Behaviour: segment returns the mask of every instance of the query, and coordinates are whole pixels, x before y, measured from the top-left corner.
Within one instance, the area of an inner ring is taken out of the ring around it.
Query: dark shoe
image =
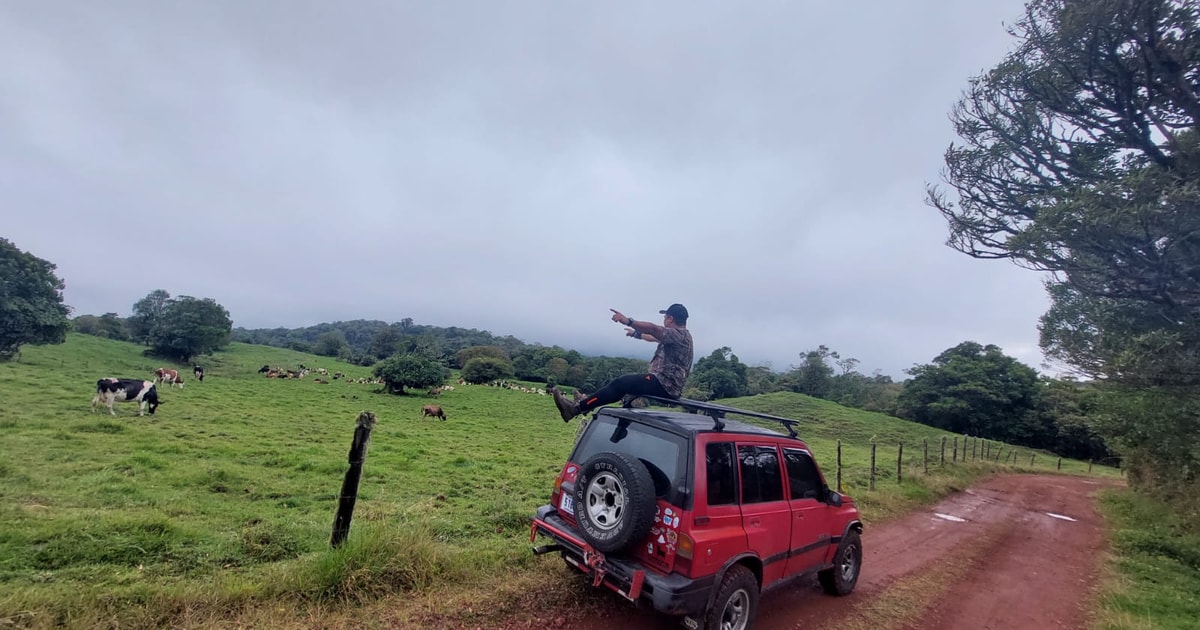
[[[578,407],[577,403],[567,400],[557,388],[552,388],[551,392],[557,407],[564,422],[568,422],[578,414]]]
[[[580,402],[586,399],[587,395],[580,390],[582,389],[576,388],[573,393],[573,397],[575,402]]]

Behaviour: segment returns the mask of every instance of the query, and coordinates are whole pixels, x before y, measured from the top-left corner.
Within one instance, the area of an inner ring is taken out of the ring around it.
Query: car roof
[[[784,433],[730,418],[722,418],[723,430],[717,430],[713,418],[706,415],[652,408],[600,407],[597,413],[643,422],[685,434],[716,433],[750,435],[780,438],[802,442],[799,438],[792,438]]]

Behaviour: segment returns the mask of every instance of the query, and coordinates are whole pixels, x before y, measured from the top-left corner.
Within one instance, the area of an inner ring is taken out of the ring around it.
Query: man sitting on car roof
[[[612,380],[596,392],[578,401],[568,400],[555,386],[549,389],[565,423],[598,407],[620,401],[625,395],[652,396],[676,399],[680,397],[691,370],[693,357],[693,339],[686,325],[689,314],[682,304],[677,303],[660,312],[664,317],[662,326],[646,321],[637,321],[612,308],[612,321],[624,324],[626,328],[626,335],[658,344],[649,366],[647,373],[622,375]]]

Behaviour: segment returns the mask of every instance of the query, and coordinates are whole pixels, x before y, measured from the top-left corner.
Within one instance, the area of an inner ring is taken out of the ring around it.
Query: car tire
[[[756,614],[759,596],[759,587],[755,575],[744,565],[738,564],[731,567],[724,576],[713,602],[706,615],[704,628],[743,630],[750,627]]]
[[[593,548],[605,553],[617,552],[639,542],[647,536],[653,523],[656,499],[651,475],[639,459],[622,453],[604,452],[596,455],[582,465],[574,488],[575,516],[582,536]]]
[[[841,596],[851,593],[854,589],[861,571],[862,557],[862,547],[859,533],[851,529],[841,541],[838,547],[833,560],[834,567],[818,572],[818,579],[825,592],[830,595]]]

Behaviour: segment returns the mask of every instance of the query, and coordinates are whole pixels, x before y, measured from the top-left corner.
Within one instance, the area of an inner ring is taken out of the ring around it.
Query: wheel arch
[[[709,594],[705,608],[705,612],[711,608],[718,593],[719,588],[728,572],[735,566],[739,565],[743,565],[747,567],[755,577],[756,583],[760,591],[762,590],[763,570],[763,562],[758,556],[752,553],[744,553],[733,557],[724,564],[721,569],[716,575],[714,585]]]

